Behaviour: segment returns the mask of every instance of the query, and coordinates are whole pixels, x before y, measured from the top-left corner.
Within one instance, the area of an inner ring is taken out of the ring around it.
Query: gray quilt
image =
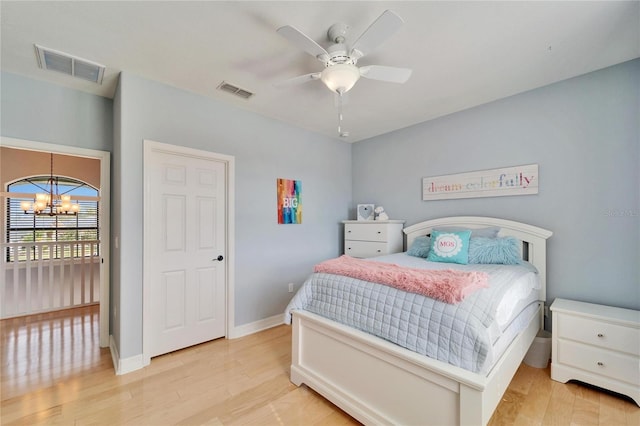
[[[291,301],[285,312],[285,323],[291,324],[291,310],[305,310],[374,335],[426,356],[478,373],[486,374],[494,363],[493,345],[500,335],[500,330],[495,321],[495,314],[498,303],[510,287],[510,283],[519,276],[531,272],[531,267],[499,265],[457,265],[428,262],[420,258],[415,258],[402,253],[373,259],[370,261],[384,261],[411,267],[430,269],[456,268],[457,269],[483,271],[489,273],[489,288],[479,290],[469,295],[459,304],[450,304],[383,285],[337,275],[317,273],[311,275]]]

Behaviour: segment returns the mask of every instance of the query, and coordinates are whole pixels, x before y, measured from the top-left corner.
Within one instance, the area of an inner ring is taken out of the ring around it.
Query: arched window
[[[8,194],[6,209],[6,239],[7,243],[47,242],[99,240],[99,197],[98,190],[86,183],[72,178],[57,177],[58,185],[58,193],[68,195],[80,205],[80,212],[76,215],[60,215],[50,216],[46,214],[36,215],[32,213],[25,213],[21,208],[21,201],[33,202],[36,193],[48,192],[48,181],[52,176],[39,176],[18,180],[8,185],[7,190]],[[44,250],[43,259],[58,258],[63,256],[56,244],[54,251]],[[64,252],[64,257],[76,257],[97,255],[98,245],[95,245],[94,253],[82,253],[82,250],[76,250],[73,254]],[[7,251],[6,257],[8,261],[13,261],[12,252]],[[34,249],[31,255],[34,260],[36,253]],[[72,250],[71,246],[67,245],[65,250]]]

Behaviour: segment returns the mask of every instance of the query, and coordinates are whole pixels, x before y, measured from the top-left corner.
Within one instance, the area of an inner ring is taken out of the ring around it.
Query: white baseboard
[[[121,375],[140,369],[144,368],[143,358],[142,354],[127,358],[121,360],[117,348],[113,335],[110,335],[110,344],[109,346],[116,375]]]
[[[238,338],[261,331],[280,325],[284,323],[283,314],[279,314],[261,320],[239,326],[235,327],[229,331],[228,339],[233,339]]]
[[[122,375],[145,367],[143,354],[123,359],[120,358],[117,347],[113,335],[110,335],[110,342],[109,346],[116,375]],[[233,339],[238,338],[284,324],[283,318],[283,314],[279,314],[271,317],[250,323],[230,329],[228,338]]]

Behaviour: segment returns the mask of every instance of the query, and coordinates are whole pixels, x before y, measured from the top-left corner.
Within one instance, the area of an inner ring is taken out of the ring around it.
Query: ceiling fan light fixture
[[[338,64],[327,67],[323,70],[320,77],[323,83],[332,91],[338,93],[345,93],[353,87],[360,77],[360,71],[355,65],[349,64]]]

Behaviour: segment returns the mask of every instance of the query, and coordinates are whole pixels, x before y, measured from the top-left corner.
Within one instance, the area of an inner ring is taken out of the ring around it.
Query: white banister
[[[79,240],[76,241],[0,243],[2,249],[0,293],[0,311],[2,319],[99,303],[99,269],[100,257],[98,252],[99,240]]]

